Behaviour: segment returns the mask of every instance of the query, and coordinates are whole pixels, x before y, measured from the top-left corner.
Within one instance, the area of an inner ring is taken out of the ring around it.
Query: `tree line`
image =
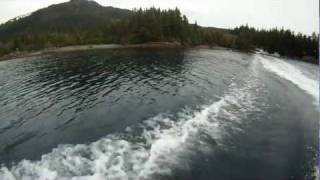
[[[319,53],[318,44],[318,35],[314,33],[310,36],[304,35],[300,33],[295,33],[289,30],[280,29],[274,28],[269,30],[261,29],[263,30],[258,30],[252,27],[246,26],[241,26],[236,28],[232,30],[232,33],[236,35],[242,42],[242,46],[246,49],[252,49],[259,48],[270,53],[279,53],[279,55],[284,56],[301,58],[306,57],[313,57],[315,62],[317,62],[316,59]]]
[[[127,18],[119,19],[107,22],[103,27],[85,30],[78,30],[73,28],[68,31],[59,32],[53,29],[42,33],[23,33],[9,39],[4,40],[0,40],[0,56],[11,52],[22,51],[31,51],[73,45],[118,43],[119,44],[132,44],[161,41],[180,43],[183,46],[191,46],[200,45],[219,46],[238,49],[244,51],[252,51],[259,48],[271,53],[277,52],[282,56],[300,57],[308,56],[317,57],[318,53],[317,45],[318,41],[317,35],[308,36],[300,34],[296,34],[291,31],[282,29],[260,30],[246,26],[241,26],[231,30],[223,30],[198,26],[197,23],[190,23],[185,15],[182,14],[178,8],[174,9],[163,10],[153,7],[146,9],[134,9]]]
[[[177,42],[184,46],[190,46],[206,44],[212,46],[217,45],[227,47],[232,47],[237,37],[228,32],[217,31],[210,28],[204,28],[197,25],[198,23],[190,24],[187,17],[181,13],[179,9],[159,10],[161,9],[152,7],[148,9],[134,9],[127,18],[119,19],[108,22],[101,28],[92,28],[87,30],[72,28],[68,31],[64,29],[64,31],[58,31],[53,29],[42,32],[32,33],[32,30],[6,39],[0,40],[0,55],[2,55],[17,51],[31,51],[64,46],[75,45],[111,43],[128,44],[133,44],[160,41]],[[58,24],[66,24],[61,22]]]
[[[190,46],[206,44],[211,46],[218,45],[228,47],[232,47],[237,37],[226,31],[213,30],[212,28],[204,28],[197,25],[198,23],[190,24],[187,17],[181,13],[179,9],[160,10],[159,8],[150,8],[148,9],[135,9],[129,18],[125,20],[113,23],[104,31],[105,37],[110,43],[130,44],[160,41],[173,42],[177,42],[185,46]]]

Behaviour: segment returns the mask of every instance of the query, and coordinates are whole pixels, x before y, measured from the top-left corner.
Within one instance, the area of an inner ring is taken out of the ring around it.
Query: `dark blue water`
[[[0,161],[3,165],[0,171],[0,179],[135,179],[227,179],[315,179],[317,150],[318,114],[316,102],[318,98],[317,77],[317,67],[309,64],[252,54],[246,54],[224,50],[136,50],[132,49],[120,50],[106,50],[53,54],[0,62]]]

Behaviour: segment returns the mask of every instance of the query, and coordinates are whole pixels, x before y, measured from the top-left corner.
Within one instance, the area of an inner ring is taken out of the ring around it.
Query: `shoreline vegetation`
[[[239,49],[223,47],[221,46],[210,46],[205,44],[201,45],[187,46],[182,44],[178,42],[146,42],[148,43],[132,44],[96,44],[76,45],[59,47],[49,48],[39,50],[35,51],[17,51],[1,56],[0,57],[0,61],[4,61],[14,59],[30,57],[44,55],[52,53],[74,52],[79,51],[97,50],[110,49],[163,49],[168,48],[186,49],[190,48],[195,49],[203,49],[226,50],[230,50],[249,53],[257,53],[262,54],[268,56],[276,57],[291,58],[302,61],[310,62],[318,65],[318,59],[311,57],[302,57],[305,59],[297,58],[299,57],[280,56],[280,54],[276,52],[272,54],[261,49],[257,49],[248,51],[244,51]]]
[[[202,27],[196,23],[190,23],[187,17],[181,13],[178,8],[174,9],[162,10],[159,8],[155,8],[127,10],[110,7],[104,7],[94,1],[82,0],[72,0],[68,2],[51,6],[37,11],[26,17],[12,20],[4,24],[0,25],[0,59],[7,59],[14,57],[42,54],[48,52],[60,52],[78,50],[116,48],[174,48],[179,47],[183,48],[187,47],[220,47],[248,52],[253,52],[260,49],[270,54],[278,53],[280,56],[293,58],[313,63],[318,63],[318,35],[314,33],[309,36],[282,29],[260,30],[247,26],[242,26],[232,29],[222,29],[210,27]]]

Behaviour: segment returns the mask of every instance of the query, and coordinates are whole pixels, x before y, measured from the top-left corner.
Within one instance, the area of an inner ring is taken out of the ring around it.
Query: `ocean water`
[[[0,179],[53,179],[93,179],[120,180],[179,179],[183,180],[208,179],[263,179],[316,179],[316,171],[318,140],[319,98],[318,73],[317,66],[297,61],[271,57],[255,54],[247,54],[226,50],[182,50],[162,49],[158,50],[142,49],[111,49],[79,52],[48,54],[44,56],[24,58],[0,62],[0,164]]]

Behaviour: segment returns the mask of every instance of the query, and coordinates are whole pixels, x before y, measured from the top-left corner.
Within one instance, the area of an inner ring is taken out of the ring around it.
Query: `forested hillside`
[[[279,29],[263,30],[258,30],[252,27],[244,26],[240,26],[242,27],[235,28],[232,32],[239,38],[243,40],[243,45],[247,48],[260,48],[270,53],[278,53],[283,56],[296,57],[304,57],[309,56],[314,57],[318,57],[319,52],[318,51],[318,37],[314,32],[311,36],[307,36],[300,33],[296,34],[289,30]]]
[[[63,3],[49,6],[49,7],[36,11],[28,16],[21,18],[17,18],[10,21],[0,26],[0,39],[5,40],[10,39],[18,35],[32,35],[48,33],[80,33],[86,31],[97,31],[104,27],[108,24],[114,21],[118,21],[128,17],[131,11],[112,7],[106,7],[102,6],[94,1],[82,0],[72,0],[69,2]]]
[[[175,9],[161,10],[157,8],[127,10],[111,7],[104,7],[94,1],[84,0],[72,0],[68,2],[50,6],[46,8],[39,10],[26,17],[14,19],[0,26],[0,56],[14,52],[26,52],[50,48],[60,47],[72,45],[97,44],[108,44],[112,43],[123,44],[133,44],[164,41],[177,43],[184,47],[199,45],[220,46],[230,48],[235,48],[244,51],[251,51],[260,48],[271,53],[278,52],[282,55],[287,56],[292,56],[300,58],[308,56],[317,57],[318,52],[317,47],[318,40],[316,35],[311,36],[307,36],[300,34],[295,34],[288,30],[258,30],[244,26],[230,30],[198,26],[197,23],[190,23],[187,17],[181,13],[179,9]]]
[[[105,29],[105,39],[111,43],[114,42],[122,44],[131,44],[149,42],[161,41],[178,42],[185,46],[205,44],[212,46],[214,45],[218,45],[231,47],[235,42],[236,37],[226,31],[224,32],[201,27],[196,24],[190,24],[187,17],[181,14],[180,9],[168,10],[162,10],[155,8],[148,9],[135,9],[127,19],[113,23]]]

